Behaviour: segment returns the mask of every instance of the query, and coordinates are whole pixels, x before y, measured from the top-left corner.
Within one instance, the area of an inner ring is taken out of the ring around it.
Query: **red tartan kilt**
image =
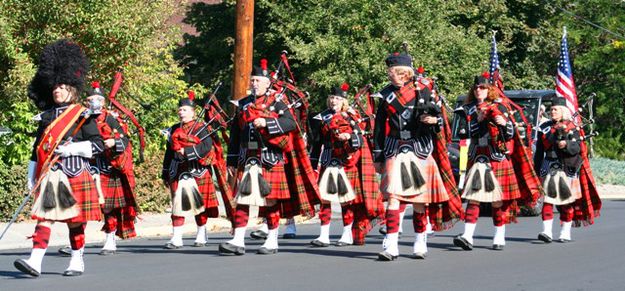
[[[263,167],[263,171],[262,175],[263,177],[271,187],[271,193],[265,198],[270,199],[290,199],[290,194],[285,171],[284,164],[279,164],[274,166],[270,169]]]
[[[98,194],[92,177],[88,170],[85,169],[82,173],[74,177],[68,177],[76,204],[79,211],[79,213],[76,217],[63,221],[67,223],[84,223],[88,221],[97,221],[101,220],[101,211],[98,200]],[[44,220],[44,219],[34,216],[33,219]]]
[[[423,203],[427,204],[432,203],[441,203],[449,200],[449,195],[442,179],[437,162],[436,162],[431,154],[425,160],[418,158],[419,164],[419,168],[422,169],[422,175],[426,182],[423,193],[415,196],[406,196],[394,195],[389,193],[385,193],[386,196],[390,196],[404,202],[411,203]],[[387,173],[386,178],[389,175],[399,175],[399,173]],[[383,182],[388,184],[388,178]]]
[[[501,188],[502,192],[502,200],[513,200],[521,198],[521,195],[513,167],[512,162],[506,158],[501,161],[497,161],[491,160],[490,162],[492,170]],[[473,163],[471,161],[468,166],[469,170]]]
[[[219,203],[217,198],[214,184],[209,169],[203,176],[194,178],[198,186],[198,188],[204,200],[204,204],[205,208],[218,207]],[[173,182],[170,183],[170,192],[173,200],[173,196],[177,189],[179,176],[176,176]]]
[[[350,205],[364,203],[363,192],[362,181],[358,169],[356,165],[349,167],[344,167],[344,170],[349,181],[354,191],[356,198],[349,202],[341,204],[343,205]],[[320,180],[322,175],[325,170],[325,167],[321,169],[318,180]]]
[[[129,206],[133,207],[136,206],[135,197],[133,190],[125,177],[117,170],[112,170],[111,174],[101,173],[100,176],[101,186],[105,201],[103,209],[106,214],[113,209],[126,207]]]

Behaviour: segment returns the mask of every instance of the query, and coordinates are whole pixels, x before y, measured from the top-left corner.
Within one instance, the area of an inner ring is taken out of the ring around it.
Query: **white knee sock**
[[[325,224],[327,225],[321,225],[320,228],[320,234],[317,240],[321,241],[321,242],[329,244],[330,243],[329,236],[330,224]]]
[[[572,221],[570,222],[564,222],[563,221],[559,239],[570,240],[571,240],[571,233]]]
[[[343,228],[342,236],[341,237],[339,240],[341,242],[347,243],[349,244],[353,244],[352,228],[353,222],[352,224],[346,225]]]
[[[418,254],[423,254],[427,253],[427,234],[428,233],[425,232],[421,233],[417,233],[416,235],[415,242],[413,248],[413,253]]]
[[[203,226],[197,226],[197,232],[195,242],[197,243],[201,243],[203,244],[207,242],[206,235],[206,225],[201,225]]]
[[[116,240],[115,231],[111,232],[106,234],[105,244],[104,244],[102,249],[105,250],[110,250],[115,251],[116,249]]]
[[[463,233],[462,237],[466,239],[470,244],[473,244],[473,237],[476,226],[476,224],[474,223],[465,223],[464,233]]]
[[[70,271],[77,271],[84,272],[84,260],[83,262],[84,247],[78,250],[72,250],[71,253],[71,257],[69,265],[67,269],[65,270]]]
[[[548,219],[550,220],[543,220],[543,229],[542,233],[546,235],[550,238],[554,238],[553,237],[552,229],[553,219]]]
[[[31,254],[29,259],[25,260],[29,266],[41,273],[41,271],[42,261],[47,249],[34,248],[31,250]]]
[[[493,240],[493,244],[496,245],[505,245],[505,225],[501,225],[503,226],[496,226],[495,228],[495,232]]]
[[[268,249],[278,249],[278,239],[279,227],[274,228],[276,229],[269,229],[267,238],[262,246]]]
[[[174,227],[173,228],[173,234],[171,240],[170,238],[170,243],[171,243],[176,246],[181,246],[183,245],[183,241],[182,237],[183,233],[183,227],[181,226],[176,226]]]
[[[390,254],[394,256],[398,256],[399,255],[398,246],[398,238],[399,232],[394,232],[396,233],[387,233],[384,240],[383,245],[384,250]]]
[[[240,247],[245,247],[245,245],[244,241],[246,229],[248,227],[239,227],[234,229],[234,238],[227,242],[229,243]]]

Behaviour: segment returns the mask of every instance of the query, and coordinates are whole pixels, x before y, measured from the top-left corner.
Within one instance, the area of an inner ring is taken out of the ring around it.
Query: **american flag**
[[[500,74],[500,66],[497,48],[496,40],[495,36],[496,32],[493,32],[491,47],[489,65],[490,82],[502,91],[504,90],[503,81]]]
[[[568,52],[567,34],[566,27],[564,27],[561,43],[556,82],[556,95],[559,97],[564,97],[566,100],[567,107],[573,115],[578,109],[578,102],[572,70],[570,63]]]

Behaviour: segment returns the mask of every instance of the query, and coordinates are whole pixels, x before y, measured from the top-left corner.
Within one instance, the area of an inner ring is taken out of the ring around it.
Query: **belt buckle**
[[[404,140],[410,139],[411,137],[411,132],[407,130],[401,130],[400,133],[400,138]]]
[[[250,141],[252,142],[248,142],[248,149],[251,150],[257,150],[258,148],[258,142],[254,141]]]

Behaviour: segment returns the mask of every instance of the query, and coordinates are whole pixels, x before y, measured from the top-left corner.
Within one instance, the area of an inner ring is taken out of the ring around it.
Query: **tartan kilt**
[[[208,209],[209,208],[218,207],[219,203],[216,194],[215,188],[210,171],[210,169],[208,169],[205,174],[199,177],[193,176],[197,184],[199,192],[201,193],[204,201],[204,207]],[[177,171],[179,172],[170,184],[170,193],[172,200],[174,197],[174,195],[178,187],[178,179],[179,181],[181,171]]]
[[[262,176],[265,180],[271,187],[271,192],[265,199],[274,199],[278,200],[285,199],[290,199],[290,194],[283,162],[271,167],[272,168],[268,168],[263,165],[262,172]],[[238,178],[239,182],[242,178],[243,173],[243,169],[241,169],[238,174]],[[238,193],[238,186],[241,184],[237,182],[237,188],[234,193]]]
[[[422,172],[421,173],[426,182],[426,184],[420,189],[425,189],[421,194],[412,196],[406,196],[396,195],[389,193],[384,193],[385,196],[397,199],[403,202],[412,203],[423,203],[427,204],[432,203],[441,203],[449,200],[449,195],[439,171],[438,165],[431,154],[425,159],[416,159],[419,163],[419,168]],[[387,178],[382,180],[381,189],[385,189],[385,183],[388,183],[390,179]],[[399,175],[399,173],[386,173],[385,177],[389,177],[391,175]]]
[[[516,177],[512,163],[508,158],[501,161],[490,160],[491,168],[501,188],[502,195],[501,198],[503,201],[520,199],[521,195]],[[470,169],[473,165],[474,161],[469,161],[467,168]]]
[[[101,220],[101,211],[98,199],[98,195],[94,181],[91,175],[87,169],[84,169],[81,173],[74,177],[67,177],[70,184],[74,199],[76,200],[75,206],[79,211],[78,215],[70,219],[63,220],[60,222],[71,223],[84,223],[88,221],[97,221]],[[32,218],[41,221],[46,219],[33,215]]]
[[[355,197],[356,198],[348,202],[342,203],[340,205],[348,205],[359,204],[364,203],[363,192],[362,182],[360,173],[358,167],[355,165],[350,167],[342,167],[354,191]],[[327,167],[323,167],[319,174],[319,182],[323,174]]]
[[[123,174],[117,170],[113,169],[110,174],[104,173],[100,173],[100,178],[101,186],[104,197],[103,213],[108,213],[114,209],[128,207],[136,207],[136,199],[132,188],[130,184],[127,180],[124,174]]]

